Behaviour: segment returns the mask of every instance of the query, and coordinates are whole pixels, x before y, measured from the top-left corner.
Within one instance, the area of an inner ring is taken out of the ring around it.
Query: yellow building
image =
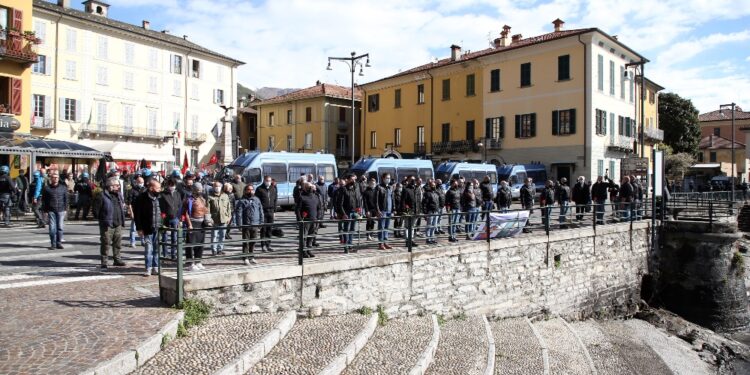
[[[701,154],[698,156],[703,158],[703,162],[709,163],[712,158],[711,149],[703,147],[711,136],[715,139],[725,139],[731,149],[732,127],[732,108],[724,109],[704,113],[699,115],[699,122],[701,130]],[[735,158],[736,164],[735,169],[736,175],[740,181],[747,178],[749,172],[744,163],[744,159],[750,159],[750,150],[745,146],[747,143],[747,135],[750,130],[750,112],[743,111],[739,106],[736,106],[734,113],[735,120],[734,124],[735,144]],[[732,176],[731,169],[731,150],[720,150],[713,150],[715,159],[722,163],[720,170],[728,176]],[[744,164],[740,164],[742,159]]]
[[[723,175],[732,176],[732,140],[723,137],[711,134],[702,138],[699,145],[700,152],[698,155],[698,163],[713,164],[712,168],[718,168]],[[747,173],[748,159],[745,154],[745,144],[735,140],[734,148],[736,175],[740,181],[746,179]]]
[[[664,141],[664,131],[659,128],[658,106],[659,94],[665,88],[646,78],[643,83],[645,86],[645,96],[643,100],[645,110],[643,114],[643,125],[644,139],[643,156],[649,158],[649,175],[651,175],[653,167],[652,162],[652,152],[656,145]],[[635,79],[636,83],[636,115],[639,123],[641,119],[641,114],[640,110],[641,104],[641,100],[640,96],[641,90],[641,81],[639,77]],[[640,156],[641,149],[635,150]]]
[[[596,28],[562,30],[563,21],[553,21],[554,32],[528,38],[511,34],[511,28],[506,25],[490,49],[462,52],[459,46],[451,46],[450,57],[420,66],[362,86],[367,100],[361,143],[365,155],[387,154],[391,145],[404,157],[424,156],[436,161],[447,160],[485,161],[497,164],[538,162],[544,164],[551,178],[583,176],[589,179],[606,173],[619,179],[620,159],[634,156],[637,145],[636,89],[632,75],[626,74],[628,63],[648,60],[613,37]]]
[[[351,89],[335,85],[317,82],[314,86],[269,99],[252,102],[257,112],[258,129],[257,136],[258,149],[264,151],[273,151],[334,153],[341,166],[352,159],[351,134],[352,130]],[[355,107],[359,110],[361,95],[359,90],[355,90]],[[354,157],[360,157],[359,149],[354,149]],[[359,138],[359,120],[355,135]]]

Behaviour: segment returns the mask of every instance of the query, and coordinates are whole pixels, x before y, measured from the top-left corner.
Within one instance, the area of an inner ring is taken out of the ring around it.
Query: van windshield
[[[440,171],[442,172],[436,172],[437,179],[439,179],[444,183],[445,183],[449,182],[451,178],[451,174],[448,172]]]

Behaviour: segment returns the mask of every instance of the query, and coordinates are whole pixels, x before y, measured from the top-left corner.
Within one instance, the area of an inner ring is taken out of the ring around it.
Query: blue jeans
[[[427,219],[426,236],[428,240],[436,240],[435,235],[438,217],[438,213],[436,212],[432,212],[434,213],[428,213]]]
[[[352,245],[353,236],[356,226],[356,220],[354,220],[357,214],[352,212],[344,219],[352,219],[349,221],[345,221],[342,223],[342,227],[344,234],[344,243],[348,245]]]
[[[569,207],[569,202],[565,201],[560,203],[560,211],[559,222],[560,224],[564,224],[566,222],[566,218]]]
[[[3,221],[6,226],[9,225],[10,221],[11,211],[11,205],[12,203],[10,194],[3,194],[1,195],[0,196],[0,207],[2,207],[2,209]]]
[[[227,226],[225,225],[216,225],[212,230],[212,235],[211,250],[214,255],[219,252],[224,250],[224,243],[226,234]]]
[[[468,235],[473,235],[474,231],[475,231],[477,218],[478,218],[480,209],[478,208],[469,208],[466,217],[466,221],[465,230]]]
[[[175,257],[177,241],[177,229],[180,224],[180,220],[176,218],[174,219],[169,219],[168,224],[169,228],[174,229],[170,234],[170,250],[169,255],[173,258]],[[167,230],[162,235],[161,242],[162,240],[162,256],[167,257]]]
[[[63,238],[65,211],[61,212],[48,212],[49,228],[49,235],[52,247],[56,246],[61,245]]]
[[[236,227],[240,225],[241,222],[242,224],[242,213],[238,211],[233,214],[233,219],[231,223],[232,226]],[[238,230],[241,234],[242,231],[239,227]]]
[[[541,212],[543,220],[544,225],[546,226],[550,224],[550,218],[553,206],[546,206],[541,208]]]
[[[597,202],[595,206],[596,218],[597,224],[604,224],[604,216],[605,210],[604,203],[602,202]]]
[[[482,218],[485,219],[486,217],[492,209],[493,207],[493,202],[491,201],[483,201],[482,207],[482,211],[486,211],[482,213]]]
[[[630,219],[631,203],[629,202],[623,202],[621,203],[620,204],[620,214],[622,219],[626,219],[626,220]]]
[[[137,232],[134,220],[131,220],[130,230],[129,234],[130,244],[132,245],[136,243],[137,233]]]
[[[448,229],[449,237],[455,239],[460,216],[461,216],[458,209],[452,209],[449,211],[449,215],[448,217],[449,221],[449,225]]]
[[[388,230],[392,214],[391,212],[381,212],[382,217],[378,218],[378,239],[381,244],[388,240]]]
[[[158,268],[159,264],[159,257],[157,249],[158,233],[158,229],[154,228],[154,233],[150,234],[144,235],[145,266],[148,270],[148,268]]]

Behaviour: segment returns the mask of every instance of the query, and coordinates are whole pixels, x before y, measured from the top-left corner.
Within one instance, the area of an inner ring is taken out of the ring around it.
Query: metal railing
[[[190,132],[186,133],[185,140],[188,142],[197,143],[201,143],[206,141],[207,137],[206,133]]]
[[[36,44],[28,40],[21,32],[15,31],[0,30],[0,57],[20,63],[27,64],[37,63],[38,55],[36,49]]]
[[[423,142],[418,142],[414,143],[414,153],[417,154],[425,154],[426,152],[426,144]]]
[[[646,138],[658,141],[663,141],[664,139],[664,131],[661,129],[654,127],[645,127],[644,130],[644,135]]]
[[[634,138],[626,136],[620,135],[615,138],[610,140],[609,145],[608,143],[607,148],[618,152],[633,152],[634,148]]]
[[[117,126],[105,124],[83,124],[81,128],[81,132],[91,134],[114,135],[119,136],[158,139],[162,139],[172,132],[159,129],[149,128],[135,127]]]
[[[487,150],[498,150],[502,149],[502,139],[500,138],[494,139],[496,138],[486,138],[485,141],[485,146]]]
[[[47,130],[55,128],[54,127],[54,119],[50,118],[34,117],[34,118],[31,124],[31,128],[34,129],[43,129]]]

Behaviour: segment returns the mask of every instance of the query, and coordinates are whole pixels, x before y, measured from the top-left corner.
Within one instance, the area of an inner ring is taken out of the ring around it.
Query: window
[[[197,83],[193,83],[191,86],[191,99],[198,100],[199,100],[200,96],[200,93],[199,86]]]
[[[425,97],[424,84],[419,84],[417,87],[417,104],[424,104],[425,102]]]
[[[531,114],[515,115],[515,138],[530,138],[536,136],[536,113],[529,113]]]
[[[158,93],[158,84],[157,77],[152,77],[149,77],[149,92],[154,94]]]
[[[43,74],[47,74],[47,57],[44,55],[38,55],[37,60],[37,62],[33,64],[32,69],[33,73]]]
[[[618,116],[618,135],[622,136],[625,134],[624,123],[624,119],[622,116]]]
[[[713,130],[713,135],[716,136],[720,136],[720,129],[719,127],[715,127]]]
[[[73,29],[69,28],[68,28],[66,32],[66,50],[69,52],[76,52],[77,48],[77,31]]]
[[[308,123],[312,122],[312,108],[310,107],[306,107],[305,112],[305,119]]]
[[[152,69],[158,69],[158,54],[157,50],[153,48],[149,50],[149,68]]]
[[[443,80],[442,81],[442,100],[450,100],[450,79],[445,79]]]
[[[34,22],[34,28],[35,36],[40,39],[41,39],[43,44],[46,38],[46,23],[43,21],[38,20]]]
[[[625,99],[625,87],[626,83],[625,74],[625,70],[624,66],[620,66],[620,95],[621,99]]]
[[[614,113],[610,113],[610,140],[613,141],[614,141],[615,131],[615,115]]]
[[[421,145],[424,145],[425,143],[425,139],[424,126],[418,126],[417,129],[417,143]]]
[[[375,131],[371,131],[370,134],[370,148],[373,149],[377,148],[377,135]]]
[[[613,179],[615,175],[615,161],[611,160],[610,159],[609,166],[609,173],[608,177],[611,179]]]
[[[575,125],[576,117],[576,109],[569,109],[567,110],[560,110],[552,112],[552,135],[566,135],[575,134],[576,130],[576,123]]]
[[[124,89],[133,90],[134,88],[134,77],[133,72],[124,72],[124,78],[123,76],[124,81],[123,86]]]
[[[275,119],[274,112],[270,112],[268,116],[268,125],[270,126],[274,126],[275,124]]]
[[[96,123],[98,126],[99,130],[103,130],[106,129],[107,121],[108,110],[106,102],[97,102],[97,112]]]
[[[156,109],[148,109],[148,131],[150,135],[154,135],[156,134],[157,124],[157,113]]]
[[[287,169],[287,165],[282,163],[272,163],[262,165],[263,175],[264,176],[270,177],[278,183],[286,183],[288,180]],[[274,137],[272,135],[269,139]],[[275,144],[275,138],[274,141]]]
[[[395,128],[394,131],[394,147],[400,147],[401,145],[401,129],[399,128]]]
[[[604,75],[603,71],[604,67],[604,63],[603,56],[598,54],[597,59],[597,76],[598,80],[597,87],[599,91],[603,91],[604,89]]]
[[[108,55],[108,41],[107,37],[103,36],[99,36],[98,41],[98,50],[97,57],[101,59],[107,59]]]
[[[499,117],[493,118],[486,118],[485,134],[485,138],[496,140],[504,138],[504,128],[505,122],[503,116]]]
[[[450,140],[450,123],[443,123],[441,129],[441,141],[444,142],[449,142]]]
[[[379,94],[376,94],[372,95],[368,95],[368,112],[377,112],[379,109]]]
[[[625,133],[624,135],[628,137],[631,137],[632,133],[631,132],[632,129],[631,118],[627,117],[625,118],[624,119],[624,123]]]
[[[558,57],[558,81],[570,80],[570,55],[563,55]]]
[[[269,136],[268,139],[268,151],[274,151],[276,146],[275,141],[275,136]],[[284,172],[284,176],[286,174],[285,170]]]
[[[606,111],[596,109],[596,134],[599,135],[606,135],[607,133],[607,115]]]
[[[214,103],[217,104],[224,104],[224,91],[221,89],[217,89],[215,90],[214,91]]]
[[[717,162],[717,153],[715,151],[711,151],[709,154],[709,162],[713,163]]]
[[[292,110],[287,110],[287,118],[286,123],[289,125],[293,123],[293,114]]]
[[[700,162],[704,162],[704,152],[703,154],[702,152],[697,155],[697,161]]]
[[[615,68],[614,61],[610,60],[609,63],[609,79],[610,95],[615,95]]]
[[[123,105],[123,128],[125,133],[133,133],[134,115],[134,105]]]
[[[33,97],[33,114],[34,118],[43,119],[47,117],[46,104],[46,96],[34,94]]]
[[[183,83],[179,80],[174,80],[173,83],[173,96],[177,96],[178,97],[182,95],[182,87],[181,83]]]
[[[523,63],[525,64],[521,64],[520,69],[520,86],[523,87],[527,87],[531,85],[531,63]]]
[[[192,65],[191,73],[193,78],[197,78],[200,79],[201,73],[201,68],[200,61],[198,60],[193,59],[192,62],[191,67]]]
[[[604,176],[604,160],[603,160],[599,159],[601,160],[597,160],[597,176]]]
[[[475,121],[473,120],[469,120],[471,121],[466,121],[466,140],[471,141],[475,140]]]
[[[475,76],[474,74],[470,74],[466,76],[466,96],[474,96],[475,94]]]
[[[348,139],[347,135],[337,134],[337,155],[342,156],[346,156],[348,152]]]
[[[171,57],[170,72],[176,74],[182,74],[182,56],[176,55],[171,55]]]
[[[107,67],[102,66],[98,66],[100,67],[97,67],[97,84],[102,85],[108,85],[108,71]]]
[[[193,136],[197,136],[198,132],[199,121],[199,117],[197,114],[193,114],[191,117],[191,133]]]
[[[394,92],[394,107],[396,108],[400,108],[401,106],[401,89],[396,89]]]
[[[61,97],[62,117],[64,121],[80,121],[79,116],[79,108],[78,101],[74,99],[62,98]]]
[[[304,149],[308,150],[312,150],[313,148],[313,134],[311,133],[307,133],[306,132],[305,137]]]
[[[655,92],[649,90],[648,93],[648,99],[650,104],[655,104]],[[632,102],[632,99],[631,100]]]
[[[182,127],[180,126],[181,118],[181,113],[179,112],[173,112],[173,117],[172,122],[175,131],[182,131]]]
[[[134,63],[134,53],[135,55],[134,49],[134,45],[130,43],[126,43],[125,46],[125,57],[124,61],[126,65],[133,65]]]
[[[635,84],[634,79],[631,79],[629,85],[629,99],[631,103],[633,102],[634,98]],[[653,102],[650,103],[653,104]]]
[[[346,122],[347,115],[347,111],[346,107],[339,107],[339,121],[342,122]]]
[[[500,69],[495,69],[490,71],[490,91],[492,92],[496,92],[501,90],[500,79],[500,73],[501,75]]]
[[[68,60],[69,61],[65,61],[65,79],[76,79],[76,63],[77,62]]]

